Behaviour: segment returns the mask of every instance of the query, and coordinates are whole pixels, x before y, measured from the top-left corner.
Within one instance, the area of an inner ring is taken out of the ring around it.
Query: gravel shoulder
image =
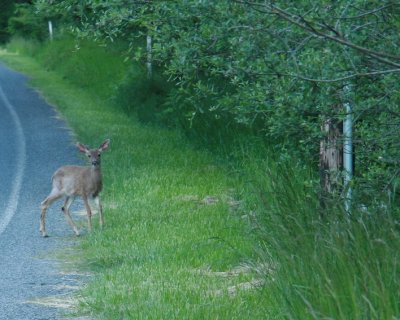
[[[47,227],[50,238],[41,238],[39,231],[40,203],[47,195],[51,188],[51,176],[58,167],[65,164],[80,164],[71,134],[66,124],[35,90],[29,87],[26,77],[9,69],[0,63],[0,137],[0,210],[0,320],[11,319],[27,320],[44,319],[58,319],[62,311],[71,306],[70,294],[79,286],[83,276],[73,272],[66,272],[62,260],[56,259],[57,252],[73,249],[77,241],[66,222],[60,209],[61,203],[57,202],[49,210],[47,216]]]

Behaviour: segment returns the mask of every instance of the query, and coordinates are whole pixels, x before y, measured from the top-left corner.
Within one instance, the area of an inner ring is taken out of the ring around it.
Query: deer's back
[[[53,182],[53,188],[56,188],[61,191],[68,196],[72,196],[76,195],[95,196],[100,192],[102,187],[101,174],[99,170],[97,171],[90,167],[78,166],[69,165],[71,166],[64,166],[58,169],[54,174],[52,178]]]

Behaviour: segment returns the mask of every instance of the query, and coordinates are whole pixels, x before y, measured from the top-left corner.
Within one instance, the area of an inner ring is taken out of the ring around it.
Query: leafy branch
[[[272,2],[268,3],[260,3],[252,1],[240,0],[235,0],[235,2],[247,5],[259,12],[278,16],[291,24],[301,28],[305,31],[314,35],[334,42],[353,49],[366,55],[369,56],[382,63],[393,67],[400,68],[400,63],[396,62],[400,60],[400,56],[395,55],[380,51],[377,51],[357,44],[351,41],[333,27],[326,23],[319,23],[315,21],[306,19],[304,16],[293,14],[273,4]],[[363,17],[396,5],[392,4],[380,7],[358,16],[359,17]],[[326,30],[330,31],[329,34]]]

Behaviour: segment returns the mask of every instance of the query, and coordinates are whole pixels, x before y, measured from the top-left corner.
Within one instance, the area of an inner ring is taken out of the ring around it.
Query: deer
[[[61,209],[68,223],[72,228],[76,236],[80,235],[79,231],[70,214],[69,209],[74,200],[77,196],[81,197],[84,203],[87,215],[88,228],[89,232],[93,229],[91,220],[92,212],[89,203],[89,199],[93,199],[98,208],[99,213],[100,227],[103,228],[104,223],[103,210],[99,195],[102,190],[101,156],[102,152],[108,149],[110,142],[108,138],[96,149],[91,149],[87,146],[78,142],[76,145],[79,151],[85,154],[90,162],[89,166],[66,165],[61,167],[55,171],[52,177],[52,188],[50,193],[41,204],[40,228],[40,232],[43,237],[47,237],[45,226],[45,222],[46,212],[49,206],[55,201],[65,196],[64,204]]]

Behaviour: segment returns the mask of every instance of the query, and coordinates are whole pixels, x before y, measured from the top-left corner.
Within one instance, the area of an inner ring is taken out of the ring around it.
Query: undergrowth
[[[82,291],[81,311],[103,319],[396,319],[400,318],[399,208],[382,206],[373,209],[361,206],[348,217],[339,201],[322,214],[319,204],[314,172],[273,155],[267,147],[253,140],[223,149],[231,154],[229,158],[199,150],[178,132],[140,123],[133,117],[126,117],[128,109],[142,110],[144,120],[151,116],[150,108],[160,108],[165,98],[162,80],[150,84],[141,76],[144,72],[127,63],[111,49],[92,44],[81,45],[78,50],[74,41],[66,40],[39,48],[34,45],[12,42],[9,50],[19,51],[21,56],[3,55],[3,59],[33,75],[34,82],[59,109],[81,140],[94,145],[104,138],[111,138],[111,150],[104,158],[104,196],[107,228],[102,232],[94,232],[81,240],[85,255],[84,266],[96,275]],[[127,106],[131,101],[154,102],[147,111],[141,106]],[[43,67],[28,59],[31,54]],[[56,64],[61,57],[63,65]]]
[[[260,230],[259,235],[264,245],[260,255],[270,268],[265,270],[266,285],[270,301],[281,318],[290,319],[398,319],[400,312],[399,276],[400,260],[399,208],[383,206],[377,209],[362,208],[353,210],[349,216],[345,211],[339,199],[323,212],[319,205],[318,196],[312,173],[283,161],[259,158],[255,161],[254,154],[247,152],[243,157],[245,161],[242,168],[246,177],[252,177],[246,184],[247,188],[245,199],[257,214],[257,226]]]

